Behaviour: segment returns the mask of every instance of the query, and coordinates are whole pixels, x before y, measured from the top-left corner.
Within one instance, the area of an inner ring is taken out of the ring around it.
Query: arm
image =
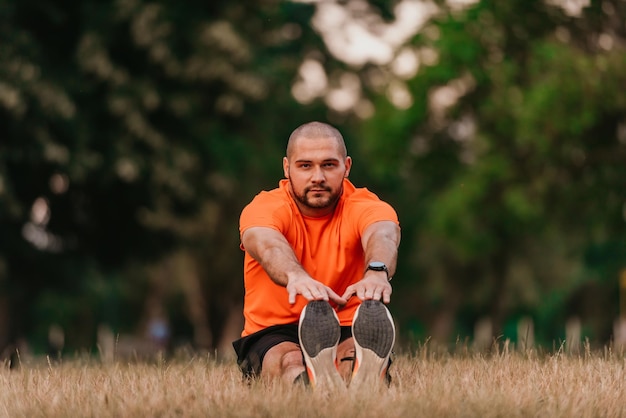
[[[286,287],[289,297],[289,303],[294,304],[298,293],[308,300],[331,300],[340,305],[344,305],[347,301],[338,295],[330,288],[312,278],[301,266],[288,242],[280,232],[268,227],[253,227],[244,231],[241,238],[245,250],[260,264],[271,279],[278,285]]]
[[[389,221],[380,221],[372,224],[365,230],[361,239],[365,255],[365,266],[374,261],[380,261],[387,265],[389,272],[389,277],[392,277],[395,272],[397,260],[397,252],[400,240],[400,228],[395,222]],[[347,288],[343,296],[346,300],[355,293],[362,300],[368,299],[383,300],[384,303],[389,303],[392,289],[385,272],[380,272],[368,270],[364,272],[363,279]]]

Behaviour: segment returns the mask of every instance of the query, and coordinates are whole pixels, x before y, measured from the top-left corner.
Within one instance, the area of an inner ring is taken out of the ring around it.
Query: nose
[[[320,167],[315,167],[314,172],[313,170],[311,181],[315,183],[321,183],[325,181],[325,179],[323,171]]]

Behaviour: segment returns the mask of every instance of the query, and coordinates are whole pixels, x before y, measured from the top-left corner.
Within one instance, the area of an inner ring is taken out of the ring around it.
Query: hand
[[[299,276],[296,278],[290,278],[286,287],[289,297],[289,303],[293,305],[296,301],[296,297],[299,293],[308,300],[323,300],[327,301],[331,300],[341,306],[346,304],[347,300],[341,297],[330,288],[322,283],[307,276]]]
[[[392,292],[392,288],[384,273],[368,271],[363,279],[356,283],[347,287],[346,292],[341,296],[347,301],[352,295],[356,294],[361,300],[373,299],[374,300],[381,300],[386,304],[390,302],[390,297]]]

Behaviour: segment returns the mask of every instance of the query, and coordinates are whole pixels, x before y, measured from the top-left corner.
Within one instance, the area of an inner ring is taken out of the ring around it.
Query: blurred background
[[[0,356],[8,358],[18,350],[34,353],[117,352],[187,347],[232,356],[230,344],[241,333],[243,285],[237,221],[241,210],[260,190],[274,188],[282,175],[281,161],[288,136],[295,127],[310,120],[327,121],[342,130],[354,163],[351,179],[358,186],[366,186],[398,209],[403,234],[391,308],[399,326],[399,341],[406,346],[432,340],[451,347],[461,341],[495,340],[557,348],[569,337],[603,346],[626,336],[618,320],[626,311],[626,0],[348,0],[342,1],[198,0],[0,0]]]

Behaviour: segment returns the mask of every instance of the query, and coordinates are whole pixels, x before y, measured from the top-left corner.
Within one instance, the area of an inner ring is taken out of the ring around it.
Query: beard
[[[322,209],[334,206],[338,201],[342,192],[342,188],[336,191],[334,191],[329,187],[323,184],[315,186],[306,187],[301,194],[299,193],[294,186],[290,178],[289,180],[291,184],[291,189],[296,200],[305,206],[314,209]],[[315,196],[318,190],[330,193],[323,198],[320,196]],[[314,191],[313,192],[312,189],[318,189]],[[314,195],[311,198],[310,195]]]

